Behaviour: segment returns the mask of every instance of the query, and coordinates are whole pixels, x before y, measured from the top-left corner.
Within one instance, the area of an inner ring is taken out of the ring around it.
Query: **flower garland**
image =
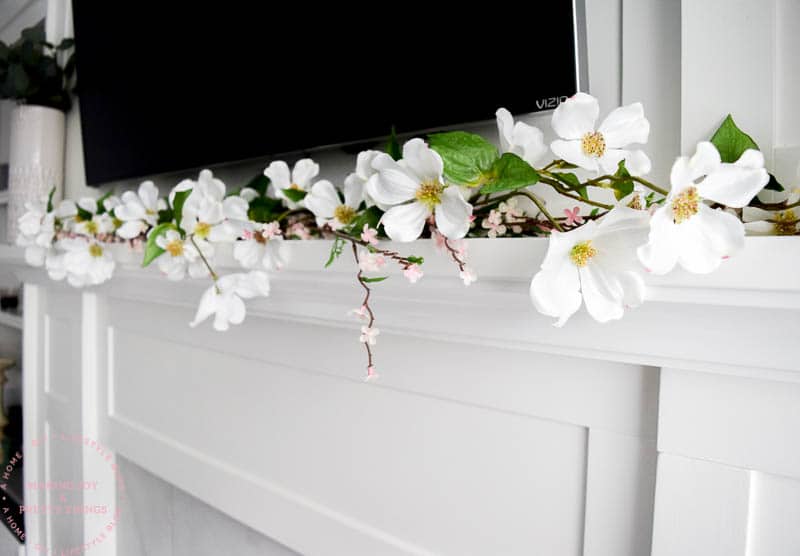
[[[799,221],[793,210],[800,205],[800,188],[787,191],[764,169],[764,160],[755,142],[728,117],[709,142],[698,143],[695,153],[675,160],[668,189],[644,179],[652,164],[645,152],[633,146],[647,143],[650,125],[639,102],[615,109],[598,126],[599,104],[592,96],[580,92],[554,110],[551,125],[559,138],[546,147],[540,129],[515,120],[505,108],[496,112],[501,149],[475,134],[455,131],[414,138],[400,146],[393,132],[385,152],[370,150],[359,153],[355,169],[339,188],[328,180],[317,180],[319,165],[306,157],[292,166],[276,160],[246,186],[233,193],[208,170],[201,171],[197,179],[180,181],[164,199],[150,180],[116,198],[110,193],[99,199],[64,200],[54,208],[51,198],[29,204],[18,225],[27,263],[45,267],[50,277],[78,287],[100,284],[110,279],[116,266],[108,244],[126,243],[143,253],[143,267],[155,263],[166,279],[208,278],[212,284],[202,295],[192,327],[212,317],[214,329],[222,331],[245,320],[245,300],[270,294],[269,273],[285,266],[286,239],[328,238],[334,240],[326,268],[349,247],[357,268],[356,279],[364,291],[362,303],[350,313],[362,322],[359,339],[367,354],[367,379],[376,375],[372,352],[380,332],[371,305],[372,285],[388,278],[380,275],[388,264],[396,264],[412,285],[423,277],[424,259],[381,247],[382,238],[406,243],[427,236],[453,261],[465,286],[478,279],[468,262],[466,237],[550,236],[549,247],[540,271],[531,279],[530,294],[534,306],[561,326],[582,306],[599,322],[622,318],[625,309],[643,303],[645,287],[641,270],[663,275],[678,265],[692,273],[709,273],[743,247],[745,232],[796,235]],[[244,272],[219,276],[213,265],[220,245],[229,244]],[[570,204],[559,212],[542,195],[548,189]],[[773,197],[764,202],[755,196],[768,190]],[[610,199],[597,200],[604,189]],[[544,161],[551,151],[556,159]]]

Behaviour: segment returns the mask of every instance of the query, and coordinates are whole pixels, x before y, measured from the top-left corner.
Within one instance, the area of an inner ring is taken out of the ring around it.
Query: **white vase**
[[[9,199],[7,225],[7,234],[8,242],[13,244],[17,236],[17,220],[25,211],[25,203],[46,197],[52,188],[57,188],[53,200],[60,200],[63,188],[65,133],[65,114],[61,111],[53,108],[31,105],[18,105],[11,111],[10,130],[9,174]]]

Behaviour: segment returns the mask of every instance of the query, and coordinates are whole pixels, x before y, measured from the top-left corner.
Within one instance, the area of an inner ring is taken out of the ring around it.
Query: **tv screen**
[[[295,152],[329,145],[362,142],[386,136],[394,125],[399,133],[434,129],[493,118],[495,110],[502,105],[517,114],[549,109],[578,90],[577,24],[583,16],[570,0],[531,3],[525,10],[494,4],[444,9],[421,3],[381,4],[379,8],[331,3],[316,5],[294,2],[281,4],[248,2],[93,2],[73,0],[79,102],[87,183],[92,184]]]

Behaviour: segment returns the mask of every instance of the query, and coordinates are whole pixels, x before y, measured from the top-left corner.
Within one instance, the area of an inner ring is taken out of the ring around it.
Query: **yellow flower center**
[[[183,243],[180,239],[176,239],[166,244],[165,250],[172,256],[175,257],[182,256],[184,249]]]
[[[292,182],[288,188],[289,189],[303,191],[303,188],[297,184]]]
[[[793,210],[790,209],[785,211],[777,213],[774,219],[775,221],[773,225],[776,235],[794,235],[797,231],[798,218]]]
[[[209,234],[211,229],[211,225],[207,223],[203,222],[199,222],[196,226],[194,231],[194,235],[201,239],[205,239]]]
[[[581,144],[583,152],[588,156],[592,156],[601,157],[605,153],[606,145],[603,135],[599,132],[588,132],[583,136]]]
[[[85,228],[87,233],[93,235],[97,234],[98,230],[98,226],[96,222],[93,220],[91,220],[86,222]]]
[[[644,208],[642,205],[640,195],[634,195],[632,199],[628,204],[627,206],[630,208],[637,210],[643,210]]]
[[[103,250],[101,246],[97,244],[91,244],[88,249],[89,254],[93,257],[98,258],[102,256],[103,254]]]
[[[689,187],[674,198],[672,204],[673,217],[674,223],[679,224],[687,220],[697,213],[699,209],[700,198],[695,187]]]
[[[415,193],[415,198],[420,202],[429,208],[432,209],[441,202],[441,196],[444,190],[444,185],[438,181],[433,181],[423,182]]]
[[[586,266],[589,260],[597,254],[597,250],[592,245],[592,241],[584,241],[575,244],[572,248],[569,255],[572,262],[578,267]]]
[[[345,205],[339,205],[334,211],[334,217],[340,222],[345,225],[349,224],[355,217],[356,213],[356,210],[349,206]]]
[[[112,220],[114,228],[118,228],[122,226],[123,225],[123,221],[115,217]]]

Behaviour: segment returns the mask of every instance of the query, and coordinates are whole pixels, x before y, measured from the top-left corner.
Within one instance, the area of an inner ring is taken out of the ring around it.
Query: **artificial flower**
[[[364,195],[363,185],[354,180],[347,182],[344,189],[344,201],[340,196],[338,192],[331,182],[327,180],[321,180],[314,184],[304,200],[304,206],[315,215],[317,225],[321,227],[328,226],[334,230],[338,230],[350,224],[355,218]]]
[[[67,238],[58,242],[58,248],[64,251],[63,258],[63,269],[70,284],[75,287],[81,287],[87,285],[98,285],[108,280],[112,277],[115,266],[115,262],[107,247],[96,241],[79,238]],[[58,265],[54,260],[53,269]]]
[[[531,281],[530,294],[535,307],[543,314],[557,318],[556,326],[562,326],[580,307],[583,300],[590,315],[597,321],[602,322],[621,318],[625,308],[638,306],[643,301],[644,283],[637,271],[636,247],[646,238],[648,213],[624,207],[616,207],[598,221],[590,221],[578,228],[565,232],[552,231],[547,253],[539,271]]]
[[[16,239],[17,245],[25,248],[25,259],[28,264],[39,267],[45,264],[46,257],[52,247],[55,234],[55,213],[46,213],[47,201],[40,202],[29,202],[25,204],[26,211],[18,220],[19,233]]]
[[[361,327],[361,334],[359,340],[363,343],[367,344],[371,346],[375,345],[377,341],[377,337],[380,333],[380,329],[373,327],[366,326],[366,325]]]
[[[515,122],[510,112],[506,108],[501,108],[496,111],[496,119],[502,152],[515,154],[533,166],[537,166],[548,151],[543,139],[543,133],[538,128],[519,121]]]
[[[163,199],[159,199],[159,192],[153,181],[145,181],[138,187],[138,192],[128,191],[122,194],[121,203],[113,209],[115,216],[123,223],[116,231],[117,235],[126,239],[132,239],[138,237],[149,228],[157,224],[159,211],[167,209],[166,203]]]
[[[795,235],[799,232],[798,227],[800,223],[800,212],[793,209],[788,209],[776,211],[769,211],[754,207],[744,206],[742,214],[742,218],[746,232],[751,235]]]
[[[183,230],[199,239],[207,239],[213,242],[231,242],[241,235],[246,223],[249,219],[247,215],[249,207],[248,203],[242,197],[236,196],[225,197],[226,187],[222,181],[214,177],[210,170],[201,170],[197,181],[190,184],[183,182],[175,190],[185,190],[191,188],[191,192],[183,204],[182,215],[180,225]]]
[[[374,246],[378,244],[378,238],[377,240],[378,231],[375,229],[370,227],[368,223],[365,223],[362,229],[360,237],[362,241],[370,245]]]
[[[256,224],[252,230],[244,230],[243,239],[235,243],[233,253],[234,257],[244,268],[251,269],[261,267],[268,270],[280,270],[285,264],[285,252],[280,226],[277,221],[263,224]]]
[[[201,252],[207,261],[211,260],[214,254],[214,248],[209,242],[201,238],[185,239],[175,230],[168,230],[156,238],[155,244],[165,251],[157,259],[159,270],[169,279],[175,281],[182,280],[187,272],[193,278],[200,278],[208,275],[210,272],[200,256]]]
[[[574,226],[579,225],[584,223],[584,219],[580,214],[580,207],[576,206],[572,210],[568,209],[564,209],[564,213],[566,217],[565,224],[569,226]]]
[[[507,228],[504,222],[503,213],[498,210],[494,209],[489,212],[486,218],[484,218],[481,224],[481,227],[488,230],[487,235],[490,238],[495,238],[506,234]]]
[[[350,173],[344,180],[345,191],[351,188],[356,191],[364,191],[366,184],[369,180],[377,171],[372,164],[376,157],[383,154],[379,151],[371,150],[368,150],[358,153],[355,172]],[[368,207],[376,204],[368,195],[364,195],[364,199]]]
[[[209,288],[203,294],[194,320],[189,325],[195,327],[213,315],[214,319],[213,328],[218,331],[228,330],[230,324],[240,324],[245,319],[246,309],[243,299],[248,299],[258,296],[268,297],[270,291],[269,278],[265,271],[252,271],[248,273],[239,273],[226,275],[220,278]]]
[[[366,305],[363,305],[358,308],[352,310],[347,314],[354,316],[358,319],[363,321],[367,321],[370,319],[369,310]]]
[[[97,200],[87,197],[79,200],[77,206],[90,216],[81,216],[81,212],[77,210],[73,222],[72,231],[79,234],[92,237],[108,234],[114,231],[115,225],[113,219],[105,209],[101,212]],[[69,205],[65,205],[66,210],[70,210]]]
[[[366,250],[360,250],[358,257],[358,264],[361,271],[366,272],[376,272],[381,270],[386,264],[386,259],[384,255],[380,253],[372,253]]]
[[[287,226],[286,237],[295,237],[301,240],[310,240],[312,237],[311,233],[307,226],[302,222],[296,222]]]
[[[427,219],[433,214],[438,229],[445,236],[452,239],[464,237],[469,229],[472,206],[463,199],[457,187],[446,185],[443,180],[443,162],[439,154],[429,148],[422,139],[416,138],[404,143],[402,160],[396,162],[388,155],[377,156],[373,161],[373,165],[379,172],[367,182],[367,193],[378,203],[391,206],[381,219],[388,237],[406,243],[414,240],[420,236]]]
[[[578,93],[559,105],[553,113],[552,122],[553,129],[561,139],[551,142],[551,150],[560,158],[587,170],[612,174],[616,172],[620,161],[624,159],[626,168],[631,174],[640,175],[648,173],[651,168],[651,162],[642,150],[629,150],[628,146],[635,143],[644,144],[648,140],[650,125],[644,115],[641,103],[635,103],[614,109],[599,126],[595,127],[599,114],[599,102],[593,97],[584,93]]]
[[[404,277],[412,284],[418,281],[422,278],[424,274],[419,264],[414,263],[404,268],[403,273]]]
[[[264,175],[270,179],[270,190],[272,195],[277,198],[283,200],[286,205],[291,209],[295,209],[303,205],[302,201],[298,203],[289,199],[284,192],[285,189],[290,189],[307,192],[311,186],[311,182],[319,173],[319,165],[309,158],[298,160],[291,171],[285,161],[273,161],[264,171]]]
[[[468,286],[477,281],[477,275],[473,269],[469,267],[465,267],[459,272],[459,276],[462,280],[465,286]]]
[[[735,163],[721,163],[719,151],[709,142],[700,142],[693,157],[679,157],[673,165],[670,178],[671,188],[665,202],[652,216],[648,242],[637,250],[641,261],[648,270],[656,274],[666,274],[678,264],[692,273],[707,273],[716,269],[722,261],[743,247],[745,230],[742,222],[735,216],[721,209],[714,209],[703,202],[707,200],[735,208],[743,208],[767,184],[769,177],[764,167],[763,155],[757,150],[746,150]]]

